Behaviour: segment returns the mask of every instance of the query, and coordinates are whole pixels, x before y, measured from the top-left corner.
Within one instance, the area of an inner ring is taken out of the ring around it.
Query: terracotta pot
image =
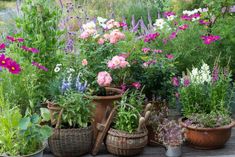
[[[181,118],[179,120],[180,125],[186,128],[185,135],[186,139],[192,147],[199,149],[215,149],[223,147],[224,145],[229,139],[231,135],[231,131],[233,126],[235,125],[235,121],[234,121],[230,124],[225,126],[214,128],[199,128],[188,126],[186,126],[186,124],[184,122],[185,119]]]
[[[120,100],[121,100],[122,94],[122,90],[115,88],[108,88],[107,86],[106,91],[106,93],[111,93],[114,95],[106,96],[93,96],[92,98],[95,105],[94,117],[93,126],[94,130],[94,134],[95,138],[97,134],[97,129],[96,127],[97,123],[101,123],[105,116],[107,108],[109,108],[109,111],[111,111],[113,107],[114,102]]]

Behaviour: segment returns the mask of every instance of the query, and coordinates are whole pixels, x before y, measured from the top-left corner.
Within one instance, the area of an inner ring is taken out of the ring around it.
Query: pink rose
[[[97,82],[99,85],[99,86],[103,87],[110,86],[111,82],[112,82],[112,78],[108,72],[104,71],[98,73]]]
[[[85,59],[82,60],[82,65],[84,66],[88,65],[88,61]]]
[[[108,34],[104,34],[103,36],[105,40],[109,40],[110,39],[110,35]]]
[[[115,69],[124,68],[128,66],[129,66],[129,64],[125,59],[124,57],[120,56],[115,56],[111,59],[113,60],[108,61],[108,67],[111,69]]]
[[[103,38],[100,38],[98,41],[99,46],[100,45],[103,45],[105,41]]]

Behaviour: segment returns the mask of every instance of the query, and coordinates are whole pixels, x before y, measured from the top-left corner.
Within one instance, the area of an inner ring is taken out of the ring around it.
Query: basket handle
[[[59,113],[58,118],[56,123],[56,127],[54,128],[58,129],[59,128],[61,124],[61,120],[64,109],[65,108],[62,108]]]

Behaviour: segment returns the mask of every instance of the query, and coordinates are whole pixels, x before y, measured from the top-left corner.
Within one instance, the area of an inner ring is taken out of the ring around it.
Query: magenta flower
[[[135,82],[131,84],[133,85],[132,86],[136,88],[136,89],[140,89],[141,87],[141,86],[140,82]]]
[[[8,68],[9,72],[11,72],[13,74],[19,74],[21,70],[20,65],[16,62],[11,60],[11,61],[7,68]]]
[[[3,43],[1,44],[0,45],[0,50],[5,49],[6,45]]]
[[[30,48],[26,46],[22,46],[21,48],[26,51],[34,53],[39,53],[39,50],[35,48]]]
[[[175,16],[175,13],[170,11],[166,12],[163,13],[163,14],[165,18],[169,17],[170,16]]]
[[[186,24],[179,26],[179,30],[186,30],[189,26]]]
[[[152,50],[149,48],[142,48],[142,51],[146,54],[150,51]]]
[[[163,39],[163,43],[166,45],[168,41],[168,39]]]
[[[11,58],[6,58],[4,54],[1,54],[0,59],[0,66],[6,68],[7,68],[11,61]]]
[[[204,25],[209,25],[209,22],[205,20],[199,20],[199,24]]]
[[[32,64],[32,65],[37,67],[42,70],[47,71],[49,70],[44,66],[38,63],[33,61]]]
[[[169,37],[170,40],[172,40],[176,38],[177,34],[177,32],[172,32],[170,36]]]
[[[170,59],[174,59],[174,55],[172,54],[166,54],[166,58]]]
[[[185,14],[184,13],[181,17],[182,20],[191,21],[192,19],[189,15]]]
[[[22,38],[17,38],[17,41],[20,42],[24,42],[24,39]]]
[[[144,42],[149,42],[153,41],[159,36],[161,35],[157,32],[152,34],[147,34],[144,39]]]
[[[127,27],[127,24],[124,22],[120,22],[119,25],[120,23],[120,27]]]
[[[127,85],[126,84],[122,84],[121,87],[122,92],[125,92],[127,88]]]
[[[201,39],[205,42],[203,43],[208,45],[211,44],[211,43],[216,41],[220,39],[220,36],[209,35],[207,36],[201,36]]]
[[[12,42],[15,42],[17,40],[15,38],[11,36],[7,36],[6,39]]]
[[[172,85],[176,87],[180,86],[179,85],[179,81],[177,77],[173,77],[171,83],[172,81]]]

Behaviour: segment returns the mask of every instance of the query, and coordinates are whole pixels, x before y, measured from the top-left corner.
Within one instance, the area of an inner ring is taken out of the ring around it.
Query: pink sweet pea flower
[[[167,53],[166,58],[170,59],[174,59],[174,55],[172,54],[168,54]]]
[[[146,54],[150,51],[152,50],[149,48],[145,48],[147,47],[143,48],[142,47],[142,51]]]
[[[103,87],[110,86],[111,82],[112,82],[112,78],[108,72],[104,71],[98,73],[97,82],[99,85],[99,86]]]
[[[140,89],[141,87],[141,86],[140,82],[135,82],[131,84],[133,85],[132,86],[136,88],[136,89]]]
[[[0,45],[0,50],[5,49],[6,45],[3,43],[1,44]]]

